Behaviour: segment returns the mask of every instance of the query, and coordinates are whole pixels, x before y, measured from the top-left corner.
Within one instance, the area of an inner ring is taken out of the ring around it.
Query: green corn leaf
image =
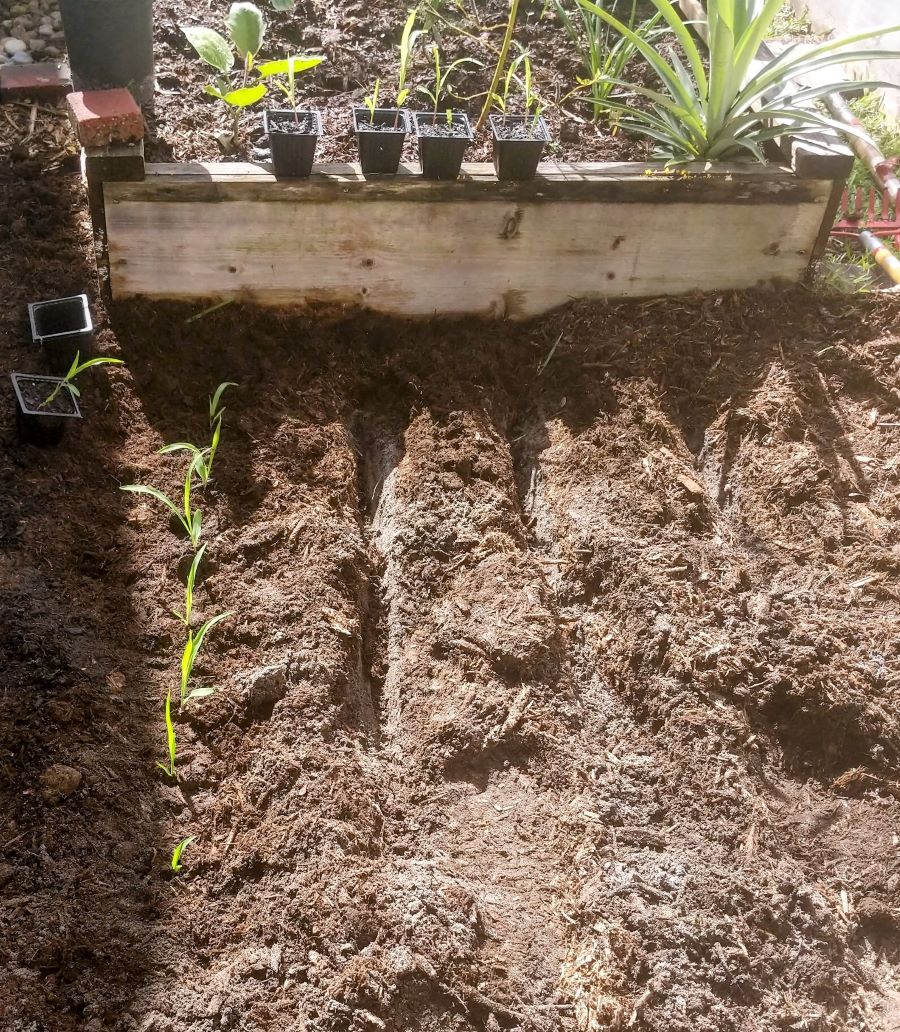
[[[167,741],[168,765],[157,762],[157,765],[170,777],[174,778],[176,775],[176,764],[177,746],[175,729],[171,714],[171,693],[169,692],[166,697],[165,706],[165,721]]]
[[[219,384],[210,400],[209,409],[209,413],[210,425],[219,416],[224,412],[224,408],[220,408],[221,400],[222,396],[227,388],[232,387],[237,387],[238,383],[227,381]]]
[[[261,12],[255,4],[243,1],[232,4],[225,20],[231,40],[241,57],[245,59],[254,57],[261,49],[265,28],[265,23]]]
[[[163,503],[175,516],[188,533],[190,533],[190,529],[183,514],[179,510],[172,500],[161,491],[153,487],[144,485],[122,485],[120,489],[127,492],[149,496]]]
[[[181,25],[181,29],[188,41],[203,61],[224,74],[230,71],[234,63],[234,57],[229,43],[216,31],[207,27]]]

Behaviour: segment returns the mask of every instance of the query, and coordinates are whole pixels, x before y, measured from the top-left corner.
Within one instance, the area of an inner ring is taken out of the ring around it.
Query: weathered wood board
[[[451,183],[428,182],[413,174],[366,179],[352,166],[325,167],[307,181],[278,181],[262,166],[245,164],[149,165],[143,182],[107,182],[104,187],[111,286],[113,297],[212,298],[238,297],[279,305],[314,303],[357,304],[398,315],[475,314],[525,319],[576,298],[644,296],[798,282],[805,274],[832,191],[831,180],[800,179],[787,169],[753,165],[692,167],[668,173],[658,165],[550,165],[530,184],[497,183],[490,165],[466,165],[464,179]]]

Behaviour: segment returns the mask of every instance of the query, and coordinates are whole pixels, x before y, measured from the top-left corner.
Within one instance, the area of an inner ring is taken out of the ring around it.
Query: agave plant
[[[606,101],[606,106],[622,114],[619,125],[657,141],[659,155],[675,162],[730,159],[749,153],[763,162],[762,144],[788,132],[797,136],[830,128],[862,136],[858,131],[830,119],[817,108],[817,101],[831,93],[892,85],[872,80],[821,84],[788,92],[791,82],[835,65],[897,57],[896,52],[848,48],[865,40],[899,31],[900,27],[882,28],[800,49],[798,43],[760,65],[756,55],[782,5],[782,0],[707,0],[705,33],[708,51],[706,60],[671,0],[650,0],[671,30],[687,59],[687,65],[673,51],[663,56],[648,40],[592,0],[577,0],[582,9],[604,21],[632,43],[662,86],[657,90],[615,79],[615,84],[651,102],[649,110],[636,109],[626,96]]]

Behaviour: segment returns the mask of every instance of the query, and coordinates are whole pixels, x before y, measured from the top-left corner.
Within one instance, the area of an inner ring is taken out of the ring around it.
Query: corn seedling
[[[412,53],[418,39],[422,34],[422,30],[415,30],[414,27],[418,12],[418,8],[413,8],[409,12],[402,32],[400,46],[400,60],[398,74],[398,82],[396,104],[398,108],[402,106],[408,97],[410,92],[406,84]]]
[[[73,381],[76,377],[86,370],[92,367],[105,364],[122,364],[122,360],[112,358],[100,357],[92,358],[80,364],[80,353],[76,352],[75,357],[68,371],[41,404],[40,409],[52,404],[64,387],[68,389],[73,396],[80,397],[80,391]]]
[[[439,48],[436,44],[432,46],[434,66],[434,79],[431,87],[425,86],[417,87],[418,91],[429,98],[433,106],[433,114],[437,116],[440,100],[446,94],[452,97],[452,93],[448,92],[447,85],[451,73],[458,67],[469,65],[481,67],[482,63],[473,58],[459,58],[442,70]],[[452,125],[452,109],[447,108],[447,125]]]
[[[258,65],[257,72],[262,79],[273,81],[276,88],[284,94],[293,112],[297,121],[296,76],[302,72],[316,67],[324,61],[324,56],[294,56],[284,60],[268,62]]]
[[[226,149],[231,149],[237,136],[240,116],[243,109],[256,103],[267,93],[265,83],[250,84],[249,77],[254,68],[256,56],[261,48],[265,31],[265,22],[261,12],[252,2],[238,2],[231,5],[225,21],[229,39],[212,29],[202,26],[180,26],[183,33],[200,58],[219,73],[215,83],[204,86],[204,92],[220,100],[233,110],[233,126],[231,136],[223,141]],[[240,87],[233,89],[230,78],[235,62],[235,50],[242,63],[242,78]]]
[[[157,762],[157,766],[169,777],[173,779],[176,777],[176,761],[177,747],[176,734],[171,712],[171,692],[167,692],[164,710],[167,742],[168,763]]]
[[[185,593],[184,612],[180,613],[176,610],[171,611],[186,628],[190,630],[193,604],[194,587],[199,566],[207,545],[203,544],[194,556],[186,580]]]
[[[206,634],[215,626],[233,614],[229,611],[215,616],[204,622],[195,633],[188,625],[187,630],[187,639],[183,652],[181,663],[181,677],[180,700],[181,706],[192,699],[208,697],[214,693],[215,688],[210,686],[196,688],[191,691],[189,686],[195,662],[203,644]]]
[[[816,106],[826,94],[892,85],[873,81],[835,82],[789,91],[793,79],[803,79],[830,66],[897,58],[895,52],[849,48],[866,40],[900,31],[900,26],[882,27],[842,39],[832,40],[799,49],[795,43],[757,68],[757,53],[781,7],[783,0],[706,0],[706,21],[695,26],[708,43],[705,58],[671,0],[651,0],[685,55],[686,63],[673,51],[666,56],[634,30],[592,0],[577,0],[582,9],[609,25],[632,43],[660,84],[659,90],[613,78],[609,81],[650,102],[650,110],[637,109],[627,94],[607,101],[607,107],[621,114],[620,126],[656,140],[659,155],[675,162],[730,159],[748,154],[764,162],[763,144],[785,134],[806,135],[825,128],[861,137],[865,133],[826,117]]]
[[[122,485],[121,490],[132,493],[146,495],[155,499],[165,505],[184,529],[190,540],[192,547],[196,550],[199,545],[202,523],[202,516],[199,509],[192,509],[191,502],[191,485],[195,469],[196,459],[192,459],[188,467],[184,482],[181,510],[165,493],[154,487],[146,485]]]
[[[370,124],[374,124],[374,114],[377,107],[380,88],[380,79],[376,79],[371,93],[363,98],[363,103],[369,113]]]
[[[176,442],[159,449],[159,454],[168,454],[186,450],[192,457],[192,468],[205,487],[211,478],[214,460],[221,438],[222,419],[225,409],[221,404],[222,394],[229,387],[238,385],[233,382],[223,382],[217,388],[210,400],[209,407],[209,422],[211,433],[211,441],[209,447],[201,448],[189,442]]]
[[[514,61],[510,63],[501,88],[501,92],[494,94],[492,102],[504,116],[509,114],[510,100],[514,85],[520,89],[525,120],[531,118],[531,132],[535,131],[539,119],[546,107],[533,86],[533,77],[531,61],[527,51],[523,50]]]
[[[195,836],[188,836],[178,843],[173,851],[170,864],[171,870],[176,874],[181,872],[183,868],[182,858],[188,846],[195,841]]]

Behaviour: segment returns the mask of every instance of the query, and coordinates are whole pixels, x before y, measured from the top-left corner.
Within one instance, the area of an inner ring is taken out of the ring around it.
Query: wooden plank
[[[818,184],[801,181],[787,168],[749,163],[724,165],[697,165],[668,170],[661,164],[618,163],[591,165],[551,165],[532,181],[521,183],[497,182],[491,165],[464,165],[464,174],[458,181],[442,182],[423,180],[416,169],[397,176],[363,177],[353,166],[324,167],[306,180],[278,180],[265,166],[242,163],[183,166],[148,165],[145,180],[135,184],[109,184],[106,202],[153,201],[178,203],[289,200],[295,203],[318,202],[325,199],[371,203],[378,199],[431,202],[495,202],[500,199],[516,203],[538,203],[575,200],[621,204],[690,202],[696,204],[782,204],[788,206],[819,201],[823,192]]]
[[[612,174],[586,174],[581,180],[507,184],[489,181],[435,184],[412,178],[390,183],[320,176],[308,182],[278,182],[256,167],[243,171],[217,166],[214,172],[149,173],[144,183],[110,183],[105,187],[112,292],[116,298],[138,295],[177,298],[243,297],[270,304],[336,303],[364,305],[392,315],[475,314],[525,318],[577,298],[638,296],[797,282],[804,273],[832,187],[830,181],[804,181],[768,170],[694,178]]]

